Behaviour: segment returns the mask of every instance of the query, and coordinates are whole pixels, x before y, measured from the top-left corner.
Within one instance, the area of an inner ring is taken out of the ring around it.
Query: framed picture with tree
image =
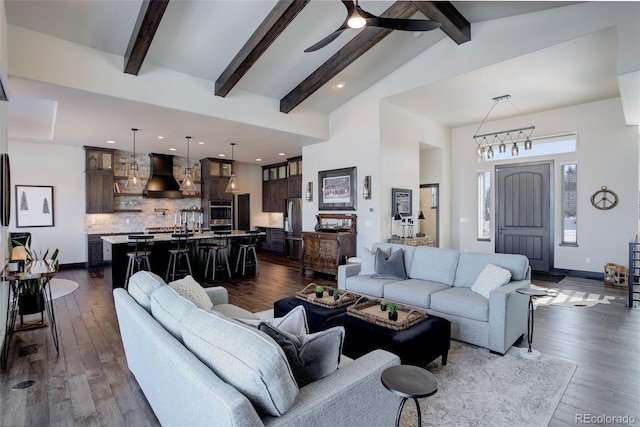
[[[53,186],[43,186],[15,185],[16,193],[16,228],[35,227],[54,227],[54,209]]]

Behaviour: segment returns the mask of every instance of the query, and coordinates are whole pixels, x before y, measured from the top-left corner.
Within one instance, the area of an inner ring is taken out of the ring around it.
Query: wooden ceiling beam
[[[248,71],[268,48],[307,4],[310,0],[280,0],[272,10],[215,82],[215,95],[223,97],[227,95],[230,91]]]
[[[440,29],[444,32],[454,41],[459,45],[471,40],[470,24],[451,2],[447,1],[411,1],[412,4],[423,14],[430,19],[441,23]]]
[[[317,69],[284,97],[280,101],[280,111],[287,114],[348,66],[391,33],[394,30],[376,27],[365,27],[350,41]],[[379,16],[391,18],[409,18],[417,12],[417,8],[410,2],[402,1],[397,1]]]
[[[149,49],[163,15],[168,5],[169,0],[144,0],[141,6],[137,21],[131,36],[124,59],[124,73],[138,75],[146,55]]]

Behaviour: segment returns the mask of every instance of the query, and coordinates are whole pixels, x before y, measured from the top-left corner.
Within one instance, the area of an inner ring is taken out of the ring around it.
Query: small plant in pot
[[[389,310],[388,315],[389,320],[396,321],[397,321],[398,317],[397,309],[397,305],[395,304],[389,304],[388,307]]]
[[[335,291],[336,293],[337,291],[332,288],[328,288],[328,294],[329,296],[333,296]]]
[[[340,294],[338,290],[335,290],[333,294],[334,301],[338,301],[340,297]]]
[[[386,311],[387,309],[387,302],[385,300],[381,300],[380,305],[381,312],[382,311]]]
[[[323,286],[317,285],[315,288],[315,293],[317,298],[322,298],[324,293],[324,289]]]

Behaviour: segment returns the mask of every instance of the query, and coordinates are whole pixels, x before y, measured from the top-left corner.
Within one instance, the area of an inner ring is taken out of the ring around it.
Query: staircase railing
[[[628,293],[628,307],[637,308],[640,304],[640,242],[637,234],[634,239],[629,242],[629,271],[628,286],[629,284]]]

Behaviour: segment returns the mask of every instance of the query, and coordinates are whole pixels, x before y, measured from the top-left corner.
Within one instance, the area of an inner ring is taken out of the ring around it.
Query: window
[[[491,229],[490,225],[491,217],[491,209],[490,196],[491,192],[490,175],[489,171],[478,172],[478,230],[477,239],[487,240],[490,239],[490,235]]]
[[[562,175],[561,179],[562,183],[562,240],[561,244],[570,245],[577,245],[577,164],[566,164],[562,165]]]

